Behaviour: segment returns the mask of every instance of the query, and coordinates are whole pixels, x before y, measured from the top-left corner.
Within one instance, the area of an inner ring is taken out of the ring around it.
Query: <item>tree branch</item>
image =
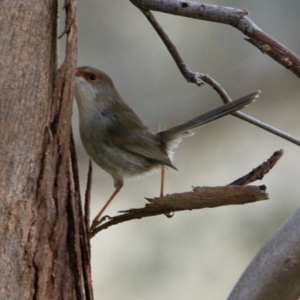
[[[251,183],[257,180],[262,180],[265,175],[271,170],[282,156],[284,152],[283,153],[283,149],[278,151],[274,152],[272,156],[265,162],[264,162],[259,166],[252,170],[251,172],[229,184],[230,185],[246,185]]]
[[[146,204],[144,208],[133,209],[121,211],[122,215],[111,217],[107,216],[103,217],[103,221],[110,219],[105,224],[100,225],[93,230],[89,235],[92,237],[102,230],[125,221],[158,215],[167,214],[178,211],[198,209],[206,208],[210,208],[228,205],[249,203],[268,199],[268,195],[265,191],[265,187],[249,186],[222,186],[220,187],[195,187],[192,192],[178,193],[152,199],[147,199],[150,203]]]
[[[258,48],[264,53],[271,57],[280,64],[290,70],[298,77],[300,77],[300,58],[286,47],[278,42],[259,28],[251,19],[249,12],[235,8],[222,6],[199,3],[189,1],[167,0],[129,0],[136,6],[144,10],[153,10],[175,15],[198,19],[207,21],[221,23],[233,26],[248,37],[246,40]]]
[[[277,162],[283,155],[283,150],[277,151],[265,162],[251,171],[250,173],[235,181],[228,186],[218,187],[195,187],[192,192],[178,193],[152,199],[147,199],[150,203],[146,204],[144,208],[125,210],[127,211],[121,211],[122,215],[112,217],[106,216],[102,218],[101,222],[108,220],[107,222],[95,228],[90,234],[91,237],[95,236],[98,232],[111,226],[123,222],[135,219],[140,219],[146,217],[164,214],[169,214],[176,211],[188,210],[217,207],[226,205],[241,204],[249,203],[268,199],[268,195],[265,193],[266,187],[264,186],[240,186],[258,180],[260,180],[274,167]]]
[[[180,71],[186,80],[190,82],[194,83],[200,86],[204,84],[204,82],[210,85],[220,96],[224,103],[232,101],[228,94],[222,86],[214,79],[207,74],[196,72],[191,71],[183,59],[176,47],[155,17],[149,9],[145,9],[135,3],[141,1],[130,1],[138,7],[148,20],[162,40],[169,52],[173,58]],[[300,146],[300,139],[297,138],[263,122],[252,117],[244,113],[240,112],[231,114],[245,121],[263,129],[299,146]],[[214,9],[219,13],[221,7],[214,5],[207,5],[212,8],[209,15],[212,14],[211,18],[206,20],[218,22],[219,18],[216,18],[217,13],[213,15]],[[235,12],[238,16],[246,14],[246,12],[231,8],[226,8],[237,12]],[[227,12],[222,11],[221,15]],[[167,3],[170,4],[171,0]],[[231,15],[227,16],[231,18]],[[213,19],[214,16],[216,19]],[[224,21],[224,18],[221,19]]]

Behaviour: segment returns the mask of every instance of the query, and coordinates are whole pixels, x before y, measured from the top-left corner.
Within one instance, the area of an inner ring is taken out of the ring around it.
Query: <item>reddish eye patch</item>
[[[82,74],[85,79],[89,81],[94,81],[98,80],[98,81],[102,79],[101,75],[90,72],[81,72],[84,74]]]
[[[81,71],[77,68],[75,74],[75,76],[79,77],[83,77],[83,75]]]
[[[81,70],[83,69],[77,68],[75,74],[77,77],[81,77],[84,78],[89,81],[102,80],[102,76],[100,74],[96,74],[92,72]]]

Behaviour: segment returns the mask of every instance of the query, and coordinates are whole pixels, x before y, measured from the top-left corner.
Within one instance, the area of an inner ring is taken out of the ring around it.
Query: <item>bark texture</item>
[[[85,231],[83,227],[76,165],[71,140],[71,121],[73,93],[74,69],[76,65],[76,40],[75,11],[71,0],[66,2],[67,24],[67,44],[68,54],[61,68],[57,71],[56,55],[57,33],[57,1],[47,0],[22,1],[18,0],[5,0],[1,2],[0,26],[1,30],[0,43],[0,66],[1,70],[0,85],[0,218],[0,265],[2,272],[0,279],[0,287],[1,299],[87,299],[89,293],[86,289],[86,272],[82,271],[85,251],[81,251],[81,244],[85,239]]]

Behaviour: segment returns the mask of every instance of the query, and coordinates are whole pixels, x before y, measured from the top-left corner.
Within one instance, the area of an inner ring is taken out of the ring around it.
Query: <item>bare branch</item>
[[[217,207],[226,205],[241,204],[249,203],[268,199],[268,195],[265,191],[265,187],[249,186],[223,186],[219,187],[195,187],[192,192],[178,193],[152,199],[147,199],[150,203],[146,204],[144,208],[125,210],[127,211],[122,211],[122,215],[111,217],[107,216],[103,217],[103,221],[110,219],[105,224],[100,225],[91,232],[91,237],[95,236],[98,232],[111,226],[123,222],[135,219],[139,219],[156,215],[167,214],[178,211]]]
[[[204,82],[210,85],[220,96],[224,103],[230,102],[231,100],[229,96],[223,87],[214,79],[207,74],[196,72],[191,71],[183,59],[176,47],[155,17],[150,11],[142,8],[138,6],[141,11],[146,17],[161,38],[175,62],[185,79],[189,82],[195,83],[199,86],[203,85]],[[240,112],[237,112],[231,115],[233,115],[239,118],[263,129],[297,145],[300,146],[300,139],[297,138],[263,122],[252,117],[244,113]],[[242,11],[231,8],[235,10],[240,13],[247,13]],[[220,7],[214,5],[214,6],[219,12]],[[130,1],[135,3],[140,1]]]
[[[82,226],[81,230],[85,232],[81,237],[82,248],[84,253],[82,256],[84,272],[84,281],[86,293],[87,300],[93,300],[92,280],[91,269],[91,246],[89,237],[90,215],[90,201],[91,197],[92,177],[92,164],[90,159],[89,163],[89,167],[87,181],[87,186],[85,195],[84,218],[84,222],[82,222]],[[81,203],[78,204],[81,206]]]
[[[254,125],[265,130],[286,140],[299,146],[300,146],[300,139],[297,138],[272,126],[265,123],[246,114],[242,112],[239,111],[232,114],[234,116]],[[231,100],[229,96],[223,87],[215,80],[207,74],[199,73],[194,73],[206,83],[210,85],[219,95],[225,104],[226,103],[231,101]]]
[[[257,47],[264,53],[271,57],[280,64],[293,72],[298,77],[300,77],[300,58],[294,53],[264,32],[252,21],[248,12],[247,11],[229,7],[199,3],[189,1],[151,0],[129,0],[136,6],[144,10],[152,10],[181,16],[230,25],[239,30],[248,37],[246,40]]]
[[[60,39],[65,35],[69,33],[72,27],[76,21],[76,6],[75,8],[71,0],[65,0],[63,8],[70,14],[66,17],[65,26],[63,31],[58,37],[58,39]]]
[[[300,146],[300,139],[293,136],[274,127],[267,124],[248,115],[242,112],[237,112],[232,114],[233,115],[252,124],[265,130],[286,140],[296,145]]]
[[[244,176],[238,179],[231,183],[229,184],[232,185],[246,185],[251,183],[257,180],[262,180],[264,176],[265,175],[270,171],[282,156],[284,152],[283,153],[283,149],[278,151],[274,152],[272,156],[265,162],[251,171],[251,172]]]
[[[283,155],[283,151],[281,150],[275,152],[268,160],[257,167],[248,174],[230,184],[229,186],[217,187],[195,187],[192,192],[179,193],[152,199],[147,199],[151,204],[146,204],[144,208],[125,210],[122,215],[112,217],[106,216],[101,219],[100,222],[108,221],[93,230],[90,235],[92,237],[102,230],[119,223],[135,219],[139,219],[146,217],[163,214],[167,215],[171,212],[186,210],[198,209],[210,207],[210,208],[220,206],[236,204],[243,204],[268,199],[268,195],[265,193],[266,187],[262,186],[258,187],[254,186],[241,187],[241,185],[247,184],[255,180],[260,179],[272,169],[277,162]]]
[[[85,196],[85,207],[84,209],[85,213],[84,218],[85,216],[85,223],[86,229],[89,229],[90,225],[90,201],[91,197],[92,179],[92,167],[91,158],[89,161],[89,168],[87,178],[87,184]]]
[[[162,27],[151,12],[149,10],[145,10],[140,8],[141,11],[146,17],[158,34],[161,38],[170,53],[179,69],[188,82],[196,83],[199,87],[200,86],[205,83],[203,78],[202,78],[204,74],[191,71],[183,59],[176,47]],[[218,85],[216,85],[216,90],[218,87]]]

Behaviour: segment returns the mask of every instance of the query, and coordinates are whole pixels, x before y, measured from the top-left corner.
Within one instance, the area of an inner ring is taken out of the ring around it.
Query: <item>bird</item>
[[[193,134],[190,130],[242,109],[258,98],[261,91],[257,91],[225,104],[174,127],[154,133],[145,125],[139,117],[120,95],[112,80],[105,72],[90,66],[81,66],[75,70],[75,96],[79,113],[79,130],[82,143],[90,158],[101,168],[113,177],[114,191],[93,221],[90,230],[94,229],[102,222],[100,218],[105,210],[122,188],[124,184],[124,178],[148,173],[161,167],[161,187],[160,194],[163,195],[165,168],[168,167],[177,170],[171,159],[174,150],[185,136],[189,136]]]

